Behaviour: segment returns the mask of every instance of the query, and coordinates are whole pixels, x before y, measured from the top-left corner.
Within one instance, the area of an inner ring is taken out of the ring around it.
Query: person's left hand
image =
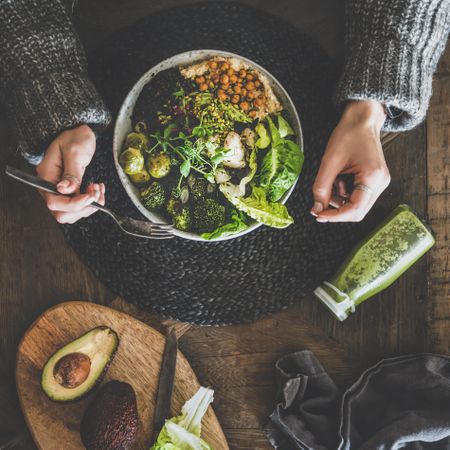
[[[314,205],[311,211],[318,222],[356,222],[362,220],[380,195],[390,183],[390,176],[384,156],[380,140],[380,132],[385,119],[384,107],[376,101],[367,101],[353,101],[348,104],[339,123],[331,135],[313,187]],[[354,184],[352,192],[347,192],[346,185],[340,176],[345,174],[354,176]]]

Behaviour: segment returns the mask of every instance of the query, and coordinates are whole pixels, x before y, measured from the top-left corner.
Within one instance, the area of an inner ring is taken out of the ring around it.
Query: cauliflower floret
[[[215,176],[215,180],[217,184],[220,184],[228,182],[231,178],[231,176],[224,168],[220,168],[216,170]]]
[[[228,150],[226,157],[223,161],[223,165],[230,168],[236,169],[240,169],[246,167],[245,154],[245,148],[238,133],[233,131],[228,133],[225,139],[224,144],[224,148]]]
[[[252,130],[250,128],[246,128],[241,132],[241,136],[242,140],[248,147],[253,148],[255,144],[257,137],[256,133]]]

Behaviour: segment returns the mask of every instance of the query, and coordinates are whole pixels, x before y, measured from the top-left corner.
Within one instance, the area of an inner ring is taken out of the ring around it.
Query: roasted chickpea
[[[217,84],[217,82],[218,84],[220,80],[220,76],[218,74],[214,74],[212,77],[212,81]]]
[[[248,100],[253,100],[255,98],[255,94],[252,90],[252,92],[248,92],[247,97]]]
[[[264,102],[263,99],[259,98],[257,98],[256,100],[255,98],[254,105],[258,107],[262,106]]]
[[[232,87],[229,87],[226,92],[228,95],[233,95],[234,93],[234,91]]]
[[[215,61],[210,61],[208,65],[209,65],[210,68],[215,70],[216,69],[218,68],[218,63]]]
[[[236,83],[237,81],[237,76],[234,74],[233,73],[230,77],[230,82],[232,83]]]
[[[241,69],[239,72],[239,76],[242,78],[245,78],[247,74],[246,70],[245,69]]]
[[[197,84],[201,84],[205,82],[205,77],[203,76],[200,76],[196,77],[195,81]]]
[[[229,83],[229,79],[228,75],[224,74],[221,77],[221,81],[223,84],[227,84]]]
[[[206,91],[208,89],[208,85],[206,83],[202,83],[201,85],[200,83],[199,89],[202,91]]]
[[[257,111],[255,110],[253,110],[248,113],[248,114],[251,118],[255,118],[257,113]]]
[[[225,93],[221,92],[223,93],[219,94],[218,95],[219,100],[223,101],[224,103],[228,98],[228,97]]]
[[[239,106],[240,106],[240,107],[243,111],[247,111],[249,108],[249,106],[248,102],[244,102],[246,101],[242,102],[241,102]]]
[[[255,83],[255,87],[257,88],[261,86],[261,82],[257,79],[254,83]]]
[[[246,87],[248,90],[249,91],[254,91],[255,89],[255,85],[252,81],[248,81],[250,82],[247,82]]]
[[[248,92],[246,88],[242,88],[241,90],[241,94],[242,96],[246,96]]]
[[[231,86],[228,84],[221,84],[221,86],[220,86],[224,91],[229,90],[227,89]]]
[[[234,105],[235,104],[239,103],[240,99],[240,96],[236,94],[231,97],[231,101]]]
[[[236,94],[240,94],[241,92],[241,86],[237,85],[235,86],[234,87],[234,91]]]
[[[223,61],[221,64],[221,69],[224,71],[228,70],[230,66],[229,65],[226,61]]]
[[[234,69],[230,67],[230,68],[227,69],[226,73],[229,77],[230,76],[234,74]]]
[[[225,94],[224,90],[221,88],[219,88],[217,92],[218,96],[223,95]]]
[[[254,76],[250,73],[249,72],[246,76],[246,78],[248,81],[252,81],[254,78]]]
[[[237,82],[238,84],[242,84],[243,80],[243,78],[242,77],[238,77],[237,80]]]

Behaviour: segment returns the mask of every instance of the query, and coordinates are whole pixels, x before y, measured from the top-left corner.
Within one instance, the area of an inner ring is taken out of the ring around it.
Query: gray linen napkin
[[[450,450],[450,357],[441,355],[419,354],[386,359],[365,371],[361,376],[346,392],[342,394],[311,351],[303,351],[281,358],[276,364],[278,388],[277,404],[266,430],[270,442],[277,450],[372,450],[423,449]]]

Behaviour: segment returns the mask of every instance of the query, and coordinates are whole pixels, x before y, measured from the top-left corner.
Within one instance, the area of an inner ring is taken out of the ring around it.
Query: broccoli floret
[[[189,191],[187,186],[182,184],[181,187],[175,186],[171,189],[169,198],[166,205],[166,210],[170,216],[176,212],[181,210],[189,198]]]
[[[193,211],[193,225],[196,231],[200,233],[210,232],[221,226],[225,223],[225,207],[214,200],[210,198],[208,198],[196,204]]]
[[[189,208],[185,206],[184,206],[179,210],[175,211],[171,216],[172,216],[173,222],[174,227],[182,231],[187,231],[190,229],[191,225],[191,212]]]
[[[164,204],[166,199],[166,195],[164,187],[158,182],[152,182],[149,187],[144,190],[140,193],[142,204],[149,210],[157,210],[161,208]]]
[[[166,206],[166,210],[168,214],[172,216],[178,212],[182,207],[181,201],[175,197],[171,196],[168,201]]]
[[[188,178],[187,183],[189,187],[190,198],[195,202],[201,201],[211,196],[215,188],[214,184],[210,183],[206,178],[201,177],[197,177],[191,173]]]
[[[190,189],[190,193],[194,201],[200,201],[205,199],[209,195],[207,194],[208,186],[209,182],[204,178],[196,178],[192,185]]]
[[[166,206],[166,210],[172,219],[174,227],[182,231],[189,231],[191,224],[191,212],[189,207],[182,203],[180,196],[180,189],[176,188],[173,188],[170,196],[167,202]]]

